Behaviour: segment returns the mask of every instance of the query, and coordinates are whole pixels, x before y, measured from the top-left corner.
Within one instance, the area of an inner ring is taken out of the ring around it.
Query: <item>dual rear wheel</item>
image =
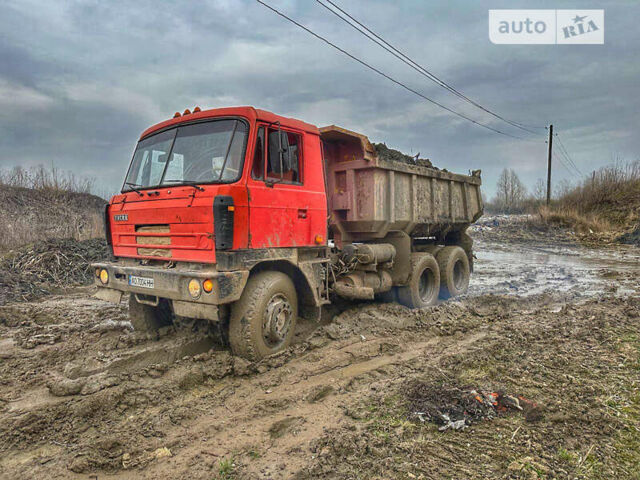
[[[432,250],[434,254],[423,252],[412,253],[410,282],[405,286],[395,288],[395,294],[399,303],[411,308],[421,308],[435,304],[438,298],[446,299],[464,294],[469,287],[470,269],[469,260],[464,250],[458,246],[448,246]],[[389,301],[394,292],[387,294],[386,299]]]

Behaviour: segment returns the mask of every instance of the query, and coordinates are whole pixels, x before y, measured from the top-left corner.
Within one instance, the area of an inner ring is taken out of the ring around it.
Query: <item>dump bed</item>
[[[451,232],[463,230],[482,215],[483,208],[480,190],[481,181],[479,170],[468,176],[419,165],[380,159],[367,137],[335,126],[320,128],[326,165],[327,181],[327,192],[330,216],[329,224],[333,238],[346,242],[364,242],[383,238],[391,231],[403,231],[414,237],[443,237]]]

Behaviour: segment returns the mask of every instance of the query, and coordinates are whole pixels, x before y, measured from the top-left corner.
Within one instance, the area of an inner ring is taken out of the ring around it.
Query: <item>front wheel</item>
[[[290,278],[283,273],[275,271],[264,271],[251,276],[248,281],[240,299],[232,305],[229,327],[229,343],[234,354],[252,361],[259,360],[264,357],[279,352],[289,346],[294,334],[298,311],[296,290]]]

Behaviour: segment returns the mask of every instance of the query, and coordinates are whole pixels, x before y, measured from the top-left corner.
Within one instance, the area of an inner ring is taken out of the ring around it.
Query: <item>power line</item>
[[[351,20],[351,22],[335,10],[331,8],[319,0],[315,1],[360,33],[399,59],[425,77],[462,99],[489,114],[515,127],[533,134],[538,135],[538,133],[531,130],[525,125],[508,119],[494,112],[471,99],[415,61],[359,21],[331,0],[325,0],[332,6]],[[544,129],[544,126],[530,126],[530,128],[539,128]]]
[[[553,150],[556,154],[556,158],[560,161],[560,163],[565,169],[572,177],[575,176],[575,171],[572,171],[569,167],[567,163],[563,160],[562,156],[558,156],[559,150],[557,147],[553,146]]]
[[[559,142],[560,146],[564,153],[564,154],[568,160],[572,165],[580,174],[580,175],[585,176],[582,172],[577,166],[570,155],[569,154],[564,144],[556,132],[556,136]]]
[[[430,98],[374,67],[345,50],[301,24],[286,15],[275,8],[260,0],[255,0],[278,15],[302,29],[350,58],[399,86],[429,102],[459,117],[469,121],[479,126],[499,134],[513,138],[523,140],[527,140],[522,137],[517,136],[507,133],[475,120],[444,105]]]
[[[567,165],[573,168],[574,172],[578,174],[580,176],[584,176],[567,155],[565,151],[562,148],[562,146],[559,147],[557,147],[556,152],[560,154],[559,159],[564,162],[562,159],[564,158],[566,161],[565,165]],[[556,136],[556,140],[560,138]]]

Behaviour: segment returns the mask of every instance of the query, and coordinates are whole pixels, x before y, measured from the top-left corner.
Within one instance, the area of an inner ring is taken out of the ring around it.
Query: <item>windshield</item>
[[[230,119],[206,122],[182,126],[156,134],[139,142],[126,178],[123,192],[143,188],[193,183],[226,183],[235,181],[239,178],[242,168],[248,130],[247,124],[242,120]]]

